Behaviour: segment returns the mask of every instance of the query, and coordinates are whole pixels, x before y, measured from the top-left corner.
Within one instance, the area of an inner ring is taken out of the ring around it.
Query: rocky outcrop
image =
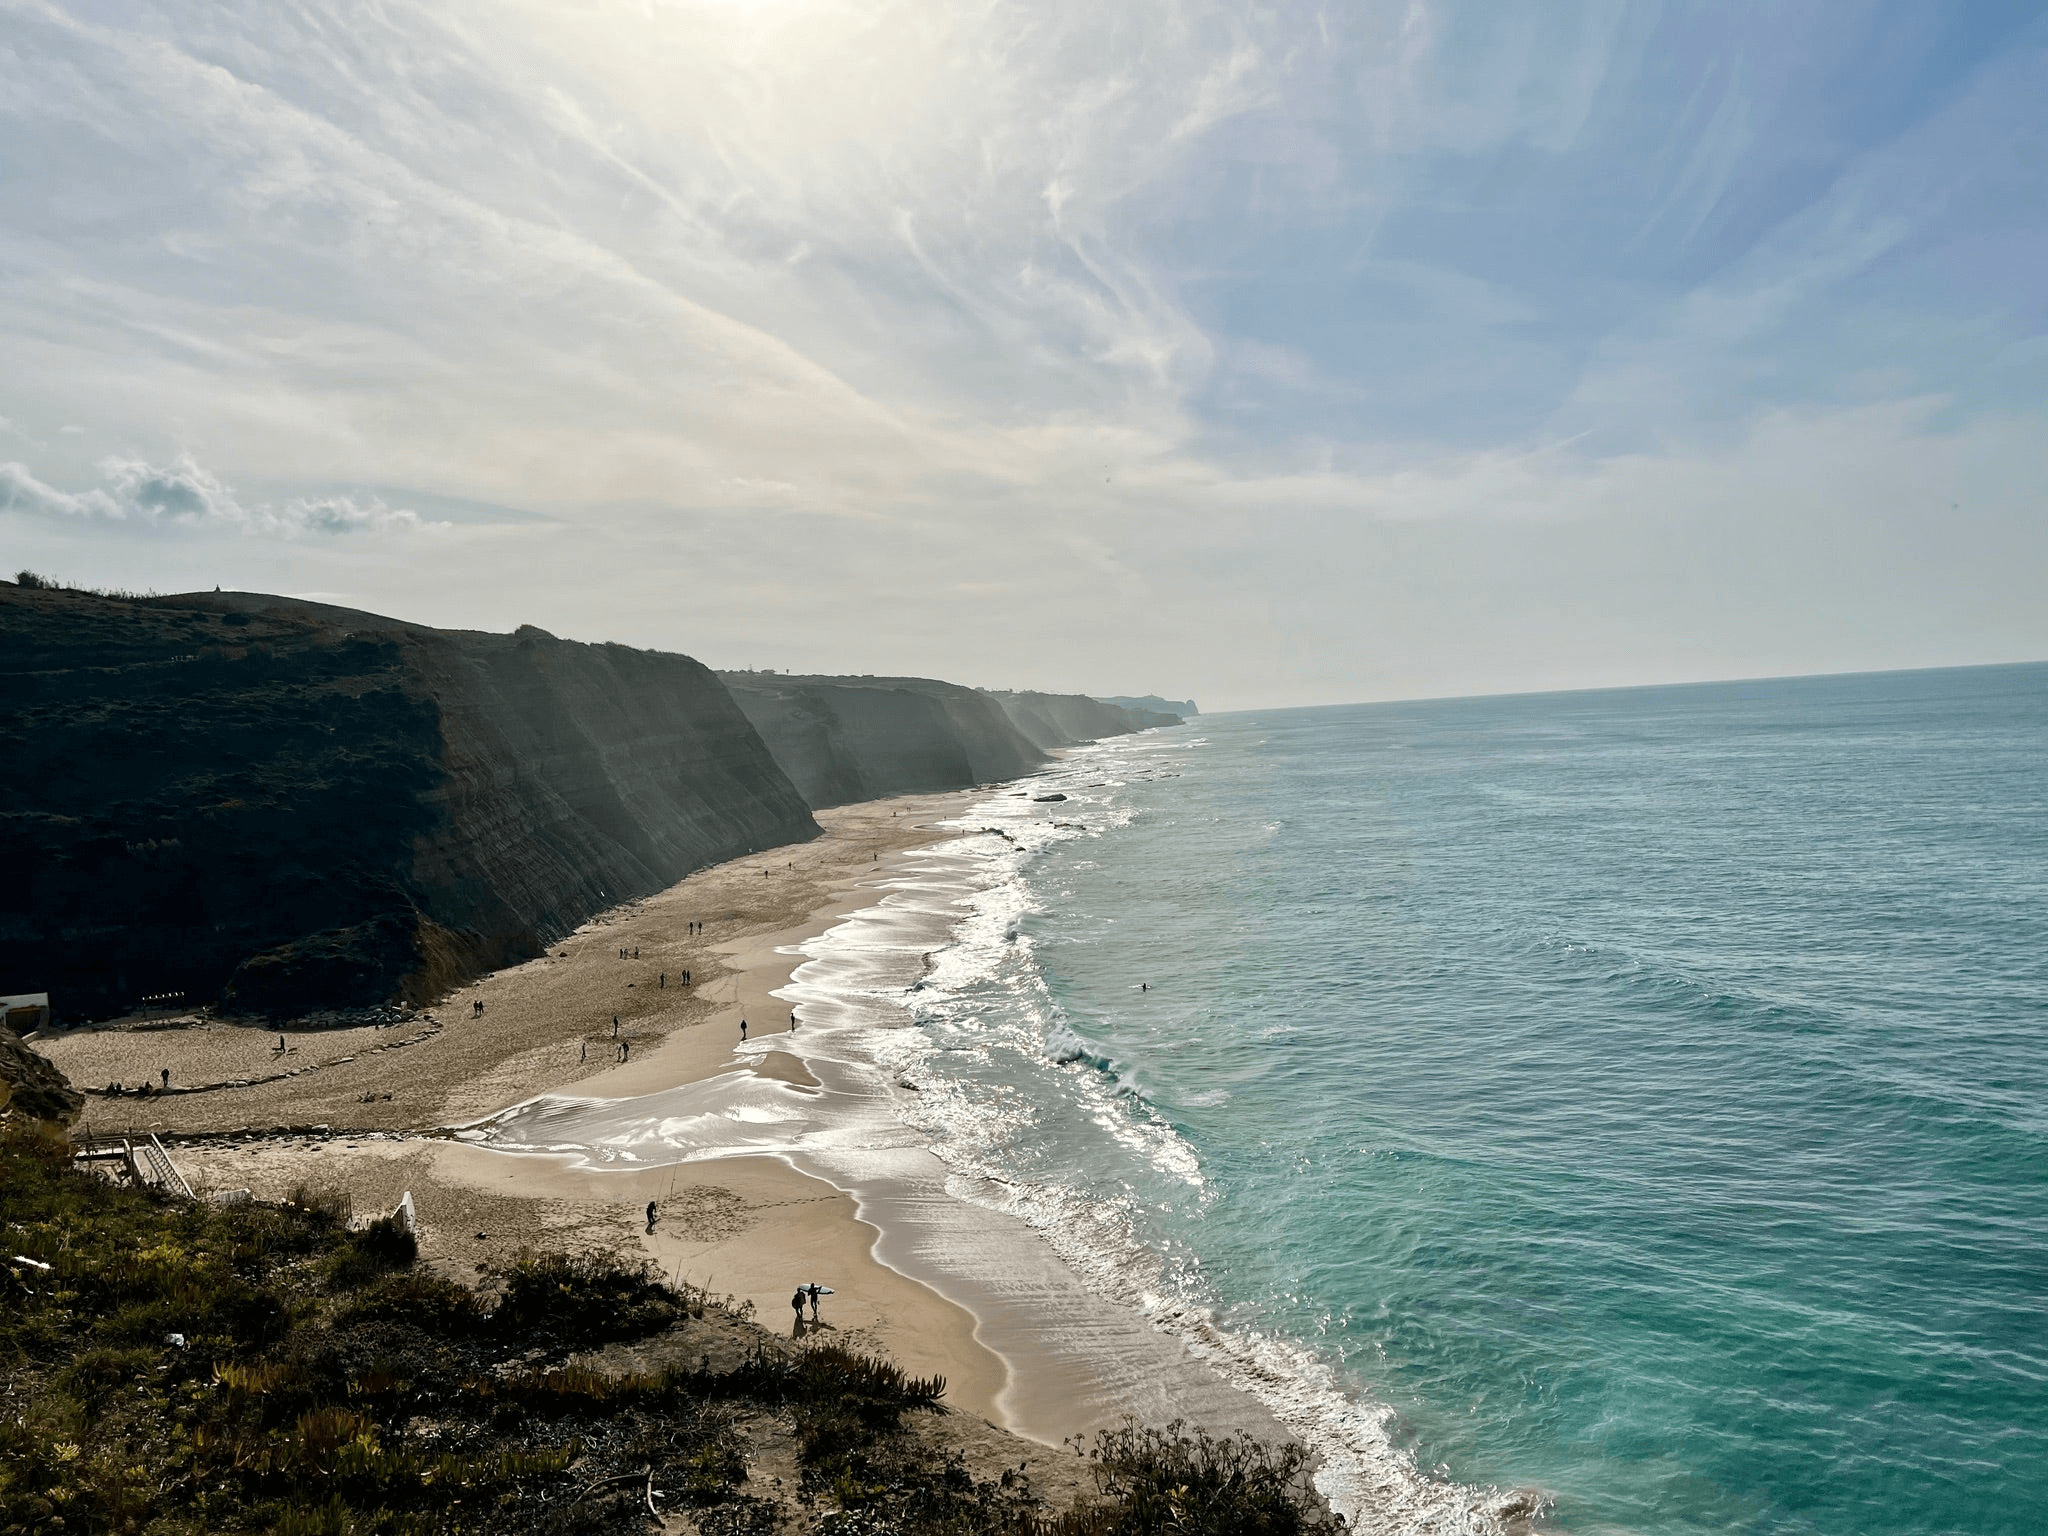
[[[0,1114],[9,1113],[69,1125],[83,1109],[84,1096],[71,1086],[61,1069],[24,1043],[13,1031],[0,1025]]]
[[[721,677],[778,762],[815,809],[895,794],[952,789],[1016,778],[1044,764],[1045,753],[1017,729],[992,697],[975,689],[928,679],[901,678],[799,677],[766,673],[725,673]]]
[[[0,890],[0,992],[49,990],[60,1016],[101,1017],[156,992],[270,1013],[433,996],[479,969],[531,954],[606,905],[661,888],[704,864],[816,834],[807,806],[715,675],[685,656],[562,641],[533,628],[506,635],[434,630],[362,613],[252,594],[210,594],[132,601],[0,585],[0,723],[11,749],[0,767],[0,837],[10,878]]]

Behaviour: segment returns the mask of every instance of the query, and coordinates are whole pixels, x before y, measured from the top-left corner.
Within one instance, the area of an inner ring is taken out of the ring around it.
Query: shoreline
[[[885,1352],[914,1374],[945,1374],[953,1405],[1047,1446],[1116,1423],[1123,1413],[1291,1439],[1266,1410],[1132,1310],[1094,1295],[1025,1222],[946,1194],[947,1167],[908,1130],[865,1175],[811,1150],[741,1150],[637,1166],[578,1166],[571,1157],[466,1145],[446,1133],[549,1100],[619,1105],[692,1088],[817,1098],[852,1091],[833,1062],[805,1060],[803,1026],[788,1040],[792,981],[814,943],[856,914],[875,911],[952,834],[938,826],[996,791],[993,787],[840,806],[817,814],[825,836],[701,870],[663,892],[600,913],[541,957],[476,980],[398,1028],[288,1036],[287,1053],[315,1070],[246,1087],[153,1097],[94,1098],[81,1129],[222,1137],[180,1147],[177,1158],[194,1185],[280,1198],[299,1182],[349,1187],[359,1214],[389,1208],[409,1189],[420,1214],[423,1259],[468,1281],[526,1247],[568,1244],[644,1254],[668,1276],[752,1303],[758,1322],[778,1330],[796,1282],[832,1283],[820,1320],[834,1341]],[[37,1042],[74,1080],[139,1082],[159,1059],[185,1084],[215,1062],[244,1063],[273,1031],[217,1023],[182,1030],[151,1028],[65,1031]],[[416,1036],[426,1021],[439,1032],[402,1051],[362,1050],[364,1039]],[[271,1137],[266,1125],[333,1125],[327,1136]],[[631,1053],[624,1063],[588,1059],[610,1050],[612,1014]],[[651,1236],[638,1215],[650,1197],[662,1210]]]

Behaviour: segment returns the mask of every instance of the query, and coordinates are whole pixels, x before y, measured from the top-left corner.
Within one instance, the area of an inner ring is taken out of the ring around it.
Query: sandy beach
[[[85,1130],[198,1132],[322,1124],[338,1130],[421,1130],[472,1121],[552,1089],[623,1098],[743,1066],[734,1052],[743,1018],[754,1035],[788,1031],[791,1009],[769,994],[786,984],[797,957],[775,952],[870,902],[906,852],[938,838],[932,824],[964,810],[977,796],[963,792],[874,802],[819,812],[823,837],[702,870],[660,894],[608,910],[528,963],[486,975],[405,1022],[377,1028],[285,1032],[281,1055],[278,1029],[214,1021],[140,1020],[128,1026],[53,1032],[37,1043],[80,1088],[158,1084],[169,1069],[171,1094],[91,1098]]]
[[[750,1304],[761,1325],[788,1334],[792,1288],[813,1279],[834,1288],[820,1312],[820,1334],[890,1356],[914,1375],[944,1374],[951,1406],[1050,1445],[1133,1413],[1285,1438],[1268,1414],[1134,1312],[1096,1297],[1018,1220],[947,1197],[944,1168],[924,1149],[905,1145],[858,1187],[798,1155],[728,1155],[654,1166],[594,1166],[559,1156],[489,1150],[452,1138],[451,1131],[555,1092],[579,1101],[631,1101],[695,1085],[730,1093],[749,1080],[801,1097],[820,1091],[780,990],[802,959],[792,948],[876,901],[983,791],[877,801],[819,813],[824,837],[700,871],[663,893],[604,912],[533,961],[482,978],[408,1020],[379,1027],[296,1032],[214,1021],[61,1031],[36,1043],[82,1087],[124,1083],[130,1091],[90,1098],[82,1130],[162,1133],[194,1188],[280,1198],[298,1184],[347,1189],[359,1215],[388,1209],[412,1193],[426,1262],[469,1280],[529,1247],[590,1247],[646,1256],[668,1276]],[[171,1093],[132,1092],[169,1068]]]

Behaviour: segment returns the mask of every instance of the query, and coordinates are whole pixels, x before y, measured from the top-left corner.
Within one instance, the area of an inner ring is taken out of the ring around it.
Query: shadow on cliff
[[[0,888],[0,992],[49,990],[64,1017],[104,1017],[160,993],[270,1016],[388,1001],[426,1002],[477,971],[529,956],[607,905],[663,888],[699,866],[817,835],[808,807],[714,675],[688,657],[565,642],[530,627],[510,636],[436,630],[351,611],[246,593],[129,600],[0,584],[0,717],[10,749],[0,773],[0,817],[9,877]]]

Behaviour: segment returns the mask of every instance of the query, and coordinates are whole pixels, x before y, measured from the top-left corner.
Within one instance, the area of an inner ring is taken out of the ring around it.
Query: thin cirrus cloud
[[[1353,7],[789,0],[343,6],[165,3],[109,12],[0,0],[1,411],[16,424],[1,527],[49,561],[155,586],[174,529],[195,582],[335,589],[433,621],[547,627],[692,650],[715,662],[968,673],[967,680],[1161,691],[1248,703],[1982,659],[2048,650],[2048,624],[2013,572],[2048,558],[2026,491],[2048,434],[2048,218],[2039,211],[2048,44],[2040,7],[1831,0],[1783,8],[1366,0]],[[458,534],[378,564],[377,540],[421,525],[390,506],[461,508]]]

